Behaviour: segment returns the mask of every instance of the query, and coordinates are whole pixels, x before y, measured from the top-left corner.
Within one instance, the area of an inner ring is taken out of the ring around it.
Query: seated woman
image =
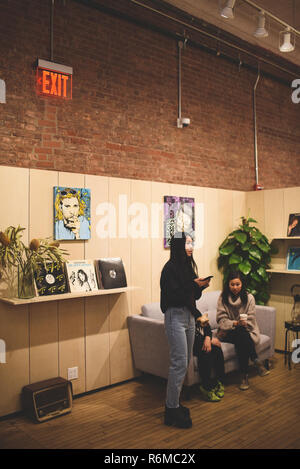
[[[261,377],[270,373],[265,369],[263,365],[259,360],[254,346],[260,342],[260,333],[256,319],[255,304],[255,300],[252,294],[248,293],[245,287],[245,282],[240,272],[231,272],[227,280],[224,284],[223,290],[219,298],[217,306],[217,322],[219,326],[217,336],[222,341],[234,344],[239,362],[241,377],[240,389],[245,390],[249,388],[248,375],[248,370],[249,358],[252,360],[258,371]]]
[[[225,374],[224,367],[224,358],[220,341],[216,338],[212,338],[211,328],[208,322],[203,321],[204,315],[196,320],[196,327],[193,354],[197,357],[198,365],[198,369],[201,380],[200,390],[203,396],[210,402],[219,402],[223,396],[224,398],[224,378]],[[213,368],[215,372],[215,378],[211,379],[211,375]]]

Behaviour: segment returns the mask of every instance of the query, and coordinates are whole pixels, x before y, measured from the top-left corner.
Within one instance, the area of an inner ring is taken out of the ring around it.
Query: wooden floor
[[[253,369],[250,374],[250,390],[241,392],[237,387],[238,377],[235,373],[228,376],[225,397],[218,403],[203,402],[196,387],[193,391],[189,401],[183,402],[190,408],[193,421],[193,428],[183,430],[163,425],[163,411],[166,381],[148,375],[141,378],[74,399],[72,413],[40,424],[32,422],[21,415],[0,420],[0,448],[37,449],[148,449],[238,449],[300,449],[300,365],[294,365],[291,370],[284,366],[283,354],[275,354],[270,375],[260,378]]]

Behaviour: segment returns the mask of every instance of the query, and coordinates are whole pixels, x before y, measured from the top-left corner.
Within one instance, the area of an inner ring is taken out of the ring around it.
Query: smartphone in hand
[[[214,277],[212,276],[214,275],[209,275],[211,276],[206,276],[208,277],[201,279],[204,281],[209,280]]]

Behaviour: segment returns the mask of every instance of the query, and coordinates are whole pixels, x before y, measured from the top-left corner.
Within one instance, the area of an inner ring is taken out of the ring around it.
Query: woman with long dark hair
[[[240,389],[245,390],[249,388],[248,373],[249,358],[252,360],[258,371],[261,377],[266,375],[270,372],[265,369],[263,365],[258,358],[255,347],[260,342],[260,333],[256,319],[255,302],[253,295],[247,292],[245,280],[240,272],[231,272],[224,284],[223,290],[219,298],[217,308],[218,338],[222,341],[234,344],[239,362],[241,377]]]
[[[165,316],[165,329],[169,345],[170,361],[167,387],[164,422],[167,425],[174,425],[181,428],[188,428],[192,426],[189,410],[180,404],[179,400],[182,387],[192,353],[195,331],[195,318],[202,315],[196,308],[196,299],[200,298],[203,289],[209,285],[209,281],[198,278],[197,266],[193,258],[193,241],[191,235],[181,232],[176,234],[171,238],[170,249],[170,258],[163,268],[160,281],[161,291],[161,309]]]

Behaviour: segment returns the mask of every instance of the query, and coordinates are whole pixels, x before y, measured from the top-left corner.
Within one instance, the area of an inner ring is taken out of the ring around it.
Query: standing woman
[[[183,232],[173,234],[170,244],[170,258],[163,268],[160,281],[161,291],[161,309],[165,316],[165,329],[169,345],[170,361],[167,388],[164,422],[167,425],[173,425],[182,428],[191,428],[192,423],[188,409],[180,405],[179,400],[182,387],[192,353],[195,333],[195,319],[202,314],[196,310],[196,299],[200,298],[203,289],[209,285],[209,280],[198,279],[196,263],[193,258],[193,241],[191,236]]]
[[[263,365],[259,360],[256,352],[255,347],[260,341],[260,333],[256,319],[255,302],[253,295],[247,292],[242,274],[239,272],[230,272],[218,301],[217,308],[218,338],[222,341],[234,344],[239,362],[241,377],[240,389],[245,390],[249,388],[248,375],[248,370],[249,358],[252,360],[258,371],[261,377],[270,373],[265,369]]]

